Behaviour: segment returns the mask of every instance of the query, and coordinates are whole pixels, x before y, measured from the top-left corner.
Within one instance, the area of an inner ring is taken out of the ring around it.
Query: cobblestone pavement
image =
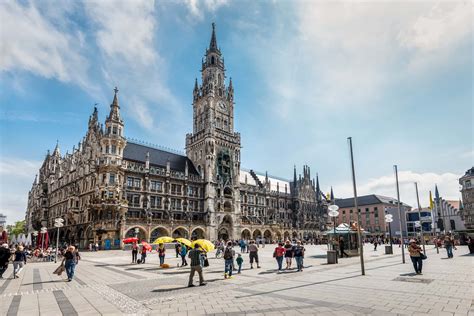
[[[187,288],[189,267],[177,267],[178,260],[173,256],[175,251],[169,251],[166,261],[172,266],[168,269],[159,269],[157,253],[148,255],[147,263],[142,265],[130,264],[131,253],[122,251],[107,251],[82,254],[83,259],[77,267],[75,279],[71,282],[64,282],[65,276],[59,277],[52,274],[57,265],[53,263],[32,263],[25,266],[18,279],[11,279],[12,266],[7,270],[6,279],[0,280],[0,315],[133,315],[301,315],[460,315],[474,315],[473,294],[473,256],[465,255],[469,252],[466,247],[458,247],[454,259],[448,259],[442,248],[438,255],[432,246],[427,246],[428,259],[424,261],[423,275],[415,275],[409,257],[406,264],[402,264],[400,248],[394,247],[395,255],[384,255],[382,246],[376,253],[369,244],[365,249],[366,275],[361,277],[359,257],[340,259],[337,265],[327,265],[325,256],[326,246],[307,246],[304,271],[289,270],[276,274],[276,263],[272,256],[274,246],[269,245],[260,249],[261,269],[249,269],[248,254],[243,254],[244,264],[242,274],[236,274],[233,279],[223,280],[223,259],[210,258],[210,267],[204,269],[207,286]]]

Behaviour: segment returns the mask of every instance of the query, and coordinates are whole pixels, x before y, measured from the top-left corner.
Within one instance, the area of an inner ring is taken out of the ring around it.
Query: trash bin
[[[391,245],[386,245],[385,248],[385,254],[393,254],[393,249]]]
[[[328,250],[327,253],[327,263],[330,264],[336,264],[337,262],[337,251],[335,250]]]

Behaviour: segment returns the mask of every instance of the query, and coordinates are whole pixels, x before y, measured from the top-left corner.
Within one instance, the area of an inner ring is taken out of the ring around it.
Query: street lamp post
[[[55,263],[57,263],[58,252],[59,244],[59,232],[60,228],[64,226],[64,220],[61,218],[56,218],[55,221],[54,225],[57,229],[56,247],[55,258]]]
[[[397,203],[398,213],[400,221],[399,227],[400,231],[400,243],[402,254],[402,263],[405,263],[404,242],[403,227],[403,223],[404,217],[402,217],[402,214],[400,204],[400,194],[399,190],[398,173],[398,169],[397,165],[394,165],[394,169],[396,181],[397,197]]]
[[[420,206],[418,190],[417,182],[415,182],[416,195],[417,199],[418,211],[418,215],[420,223],[420,234],[422,242],[423,250],[424,253],[426,253],[425,250],[425,242],[424,238],[422,222],[421,215],[421,206]]]
[[[351,163],[352,177],[354,196],[354,201],[355,211],[357,212],[358,216],[357,230],[358,236],[359,251],[361,268],[361,275],[365,275],[365,269],[363,253],[363,248],[364,244],[363,243],[361,229],[360,225],[361,219],[361,215],[358,209],[357,193],[356,184],[355,171],[353,154],[352,141],[352,137],[348,137],[349,148],[350,152]]]

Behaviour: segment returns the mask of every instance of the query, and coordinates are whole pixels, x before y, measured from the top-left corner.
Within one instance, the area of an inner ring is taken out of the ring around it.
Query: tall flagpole
[[[403,226],[403,220],[401,212],[400,201],[399,185],[398,176],[398,172],[397,165],[394,165],[395,176],[396,180],[397,198],[397,203],[399,219],[400,227],[400,232],[401,240],[400,242],[402,254],[402,263],[405,263],[404,243]]]
[[[416,195],[417,199],[418,211],[418,215],[420,223],[421,236],[423,249],[423,252],[425,252],[425,244],[423,228],[422,224],[421,215],[421,209],[419,200],[419,196],[418,191],[417,182],[415,182]]]
[[[365,271],[363,253],[363,247],[364,245],[362,239],[361,230],[360,225],[361,227],[361,214],[358,209],[357,193],[356,186],[355,172],[353,155],[352,142],[352,138],[348,137],[349,146],[350,152],[351,163],[352,175],[353,185],[354,197],[355,211],[357,212],[358,216],[357,230],[360,260],[361,268],[361,275],[365,275]]]

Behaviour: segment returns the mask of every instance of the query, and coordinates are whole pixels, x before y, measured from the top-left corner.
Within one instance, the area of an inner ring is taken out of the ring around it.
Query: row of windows
[[[107,135],[117,135],[121,136],[122,134],[122,128],[120,127],[114,126],[113,125],[111,129],[110,125],[108,128],[107,126]]]

